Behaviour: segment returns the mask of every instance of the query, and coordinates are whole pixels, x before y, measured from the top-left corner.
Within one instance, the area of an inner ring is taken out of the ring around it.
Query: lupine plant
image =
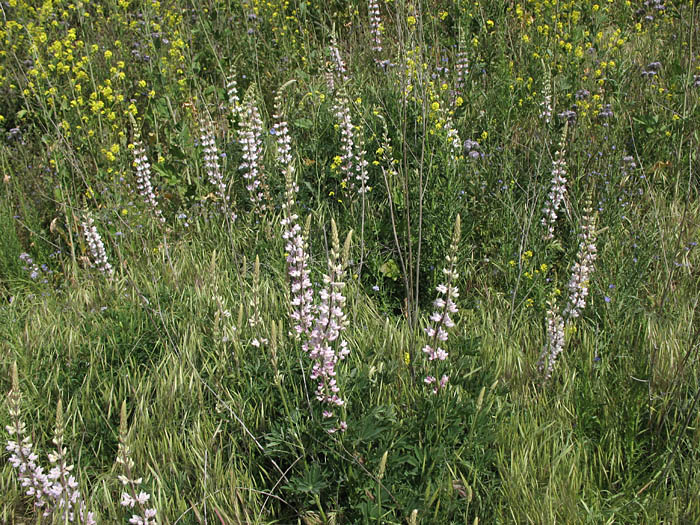
[[[1,428],[11,428],[0,467],[0,523],[150,523],[222,525],[290,523],[700,523],[697,309],[700,208],[697,173],[700,65],[697,1],[559,2],[548,0],[430,2],[283,0],[229,2],[8,0],[0,3],[0,363],[4,391],[16,358],[23,392],[21,417],[15,388],[0,412]],[[331,217],[338,232],[358,232],[351,256],[331,230]],[[128,436],[117,403],[130,398],[134,431]],[[449,245],[457,214],[469,255]]]
[[[44,517],[52,516],[64,523],[73,523],[92,525],[96,523],[93,512],[88,511],[79,491],[77,482],[72,473],[73,465],[67,464],[66,451],[63,443],[64,427],[61,400],[58,404],[53,442],[56,448],[55,452],[49,454],[49,461],[53,465],[47,475],[37,462],[38,454],[32,451],[33,445],[30,438],[26,433],[26,427],[21,418],[21,394],[19,383],[17,366],[16,362],[12,364],[11,377],[12,387],[7,397],[11,423],[6,429],[10,437],[6,449],[11,455],[8,462],[17,470],[18,478],[27,495],[33,498],[35,507],[40,510]]]
[[[113,275],[114,271],[112,265],[109,263],[104,245],[101,237],[91,216],[86,216],[82,224],[85,240],[88,246],[90,259],[91,264],[97,267],[100,272],[109,277]]]
[[[566,344],[565,335],[565,327],[581,314],[586,305],[586,298],[589,293],[591,275],[594,270],[597,255],[596,240],[596,217],[591,206],[589,197],[583,211],[581,230],[578,236],[580,240],[576,261],[573,266],[568,284],[568,296],[566,305],[561,314],[555,297],[552,297],[548,303],[547,318],[546,342],[537,364],[538,370],[543,376],[543,381],[548,381],[551,377],[557,357],[564,349]]]
[[[165,219],[158,205],[152,183],[151,178],[151,167],[143,144],[137,132],[133,146],[134,166],[136,170],[137,187],[146,204],[153,212],[160,222],[165,222]]]
[[[578,317],[586,305],[586,298],[589,292],[591,276],[594,270],[597,256],[596,239],[596,216],[593,211],[589,200],[583,211],[581,230],[579,234],[579,248],[577,254],[577,259],[573,267],[570,279],[567,287],[569,292],[568,301],[562,315],[567,319]]]
[[[567,181],[566,176],[567,172],[565,145],[567,130],[567,126],[565,125],[559,145],[559,149],[555,153],[551,172],[552,176],[550,189],[543,210],[544,216],[541,221],[542,225],[546,227],[547,231],[544,236],[545,241],[554,239],[554,229],[558,214],[559,209],[564,201],[567,191],[566,187]]]
[[[547,340],[539,359],[537,365],[539,371],[543,376],[543,381],[548,381],[551,377],[557,357],[564,350],[565,341],[564,320],[560,314],[555,297],[548,302],[546,336]]]
[[[323,276],[324,287],[319,291],[320,302],[316,307],[316,317],[308,340],[303,346],[313,363],[310,377],[317,382],[316,399],[326,407],[323,412],[324,419],[335,417],[334,409],[344,406],[345,401],[339,394],[340,390],[336,377],[336,365],[349,354],[346,341],[340,334],[347,328],[347,315],[344,311],[346,300],[344,293],[346,268],[348,262],[352,231],[349,232],[341,251],[336,222],[331,219],[331,248],[328,261],[328,273]],[[330,430],[332,432],[346,430],[348,424],[344,421],[340,421],[337,427]]]
[[[230,197],[222,173],[219,158],[219,151],[216,142],[213,125],[211,118],[207,115],[203,115],[200,120],[199,126],[200,136],[200,140],[203,150],[204,163],[209,182],[214,186],[216,195],[223,210],[228,211],[230,207]]]
[[[310,335],[315,313],[313,302],[313,292],[308,265],[309,259],[308,246],[303,234],[296,208],[296,196],[298,192],[298,186],[294,178],[294,167],[287,124],[284,116],[282,91],[284,86],[278,90],[275,104],[276,110],[274,118],[275,122],[273,128],[275,132],[277,149],[277,162],[285,177],[285,201],[282,205],[283,213],[281,224],[283,229],[282,236],[285,243],[287,269],[291,293],[289,314],[292,322],[295,337]]]
[[[116,461],[123,468],[123,473],[117,476],[124,488],[121,495],[120,504],[125,508],[134,512],[128,522],[133,525],[157,525],[156,517],[157,513],[156,509],[148,505],[151,495],[147,492],[141,489],[142,478],[136,478],[133,473],[134,463],[132,459],[128,439],[128,433],[126,409],[126,401],[121,404],[120,412],[119,445]]]
[[[448,330],[454,327],[454,322],[451,316],[457,313],[458,309],[455,301],[459,296],[459,290],[456,283],[459,276],[457,269],[457,256],[461,232],[461,218],[457,214],[452,237],[452,241],[445,259],[447,263],[443,271],[446,280],[435,288],[439,295],[432,304],[435,308],[424,331],[430,340],[422,349],[429,362],[446,360],[449,354],[443,347],[448,339]],[[434,375],[428,374],[424,379],[424,383],[432,388],[433,395],[446,387],[449,380],[449,374],[443,374],[439,381]]]
[[[257,214],[263,213],[267,207],[269,199],[265,173],[262,164],[262,122],[255,98],[254,86],[250,86],[244,97],[240,112],[238,139],[243,151],[243,160],[239,167],[243,174],[251,202]]]

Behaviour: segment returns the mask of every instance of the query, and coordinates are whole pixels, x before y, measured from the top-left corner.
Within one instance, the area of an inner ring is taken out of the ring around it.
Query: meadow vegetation
[[[456,0],[328,0],[1,0],[0,15],[0,373],[1,406],[0,523],[262,524],[700,523],[700,353],[699,285],[700,14],[695,0]]]

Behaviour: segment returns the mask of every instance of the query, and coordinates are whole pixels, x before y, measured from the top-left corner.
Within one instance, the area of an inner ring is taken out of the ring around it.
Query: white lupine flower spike
[[[82,224],[84,236],[87,244],[92,265],[96,266],[104,275],[111,277],[114,272],[112,265],[109,263],[102,239],[96,227],[92,218],[88,216],[83,220]]]
[[[137,187],[147,206],[151,208],[158,219],[162,223],[166,221],[158,205],[152,183],[151,178],[151,166],[148,160],[144,146],[138,134],[136,134],[135,140],[133,146],[133,152],[134,160],[133,165],[136,170]]]
[[[243,159],[239,167],[243,174],[252,204],[256,213],[261,214],[267,209],[269,199],[264,169],[262,165],[263,149],[262,139],[263,125],[255,97],[254,86],[250,86],[246,93],[241,107],[238,136],[238,141],[242,145]]]
[[[446,360],[449,354],[443,347],[448,339],[448,331],[455,324],[451,316],[457,313],[458,309],[455,301],[459,296],[459,291],[456,282],[459,276],[456,270],[457,255],[461,233],[461,218],[457,214],[450,248],[445,258],[447,263],[443,271],[446,282],[435,287],[438,295],[433,304],[435,310],[430,316],[430,321],[424,330],[430,341],[422,349],[429,362]],[[427,375],[424,379],[424,383],[432,388],[432,393],[436,394],[447,386],[450,377],[444,373],[439,381],[434,375]]]
[[[128,431],[126,421],[126,401],[121,404],[120,415],[119,445],[117,455],[116,462],[122,466],[124,474],[117,477],[124,487],[120,501],[120,505],[136,512],[132,516],[129,520],[129,523],[137,525],[157,525],[156,516],[156,509],[147,507],[147,504],[150,499],[150,494],[140,489],[142,478],[134,478],[133,473],[134,463],[131,457],[130,448],[128,442]]]
[[[565,319],[577,318],[585,307],[590,285],[590,281],[597,256],[596,239],[596,216],[592,210],[590,198],[584,210],[582,222],[577,260],[573,267],[572,274],[568,284],[569,296],[567,305],[564,310],[563,315]]]
[[[555,223],[558,217],[557,213],[566,196],[567,190],[567,181],[566,177],[567,171],[567,165],[565,157],[565,144],[567,132],[567,125],[565,125],[559,146],[559,150],[555,154],[552,166],[552,176],[550,190],[543,211],[544,216],[541,221],[542,225],[546,227],[547,231],[544,237],[545,241],[554,239],[554,229]]]
[[[11,424],[5,427],[10,436],[6,449],[10,453],[9,464],[16,469],[19,481],[26,495],[33,498],[35,508],[45,517],[52,516],[60,519],[61,523],[77,523],[85,525],[96,525],[93,513],[88,511],[79,491],[77,482],[72,473],[73,465],[68,465],[66,459],[66,450],[63,445],[64,426],[63,422],[62,403],[58,402],[55,432],[53,442],[57,450],[49,455],[49,460],[53,466],[47,475],[37,461],[39,456],[32,450],[33,446],[29,436],[25,436],[26,428],[21,419],[21,394],[16,361],[11,368],[12,386],[7,398]]]

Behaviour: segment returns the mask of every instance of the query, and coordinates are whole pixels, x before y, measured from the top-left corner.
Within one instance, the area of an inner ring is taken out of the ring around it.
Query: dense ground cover
[[[0,5],[0,387],[8,395],[0,410],[5,449],[0,464],[0,520],[4,523],[483,523],[700,523],[700,386],[698,296],[700,65],[697,4],[692,1],[421,1],[159,0],[5,0]]]

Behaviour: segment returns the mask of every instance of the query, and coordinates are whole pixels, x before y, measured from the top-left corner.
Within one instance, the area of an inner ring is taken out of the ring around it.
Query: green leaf
[[[313,123],[310,119],[306,118],[301,118],[294,121],[294,126],[303,129],[308,129],[312,128],[313,124]]]

